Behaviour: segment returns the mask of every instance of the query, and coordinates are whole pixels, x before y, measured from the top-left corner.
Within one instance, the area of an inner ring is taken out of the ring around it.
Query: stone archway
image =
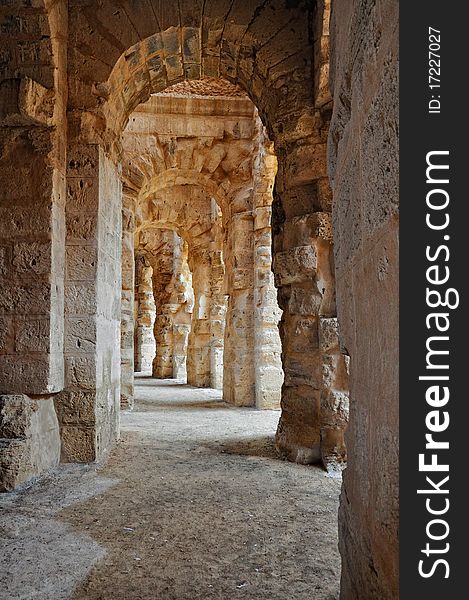
[[[158,196],[144,192],[141,203],[137,203],[139,215],[135,232],[136,245],[144,245],[150,262],[152,255],[151,248],[156,245],[152,240],[152,232],[163,229],[175,231],[185,242],[188,252],[188,266],[192,275],[191,281],[194,297],[187,360],[187,380],[189,384],[199,387],[219,387],[222,378],[219,372],[222,363],[215,358],[223,348],[224,316],[226,309],[226,303],[223,291],[224,265],[221,260],[222,270],[216,268],[221,259],[222,249],[222,227],[216,204],[203,188],[185,185],[160,189]],[[162,294],[155,298],[157,309],[157,320],[155,324],[155,337],[159,338],[158,319],[165,320],[172,331],[177,302],[175,298],[171,300],[174,277],[179,273],[178,268],[171,267],[168,271],[167,281],[161,289]],[[161,370],[158,365],[158,353],[153,373],[156,377],[171,376],[172,369]],[[157,277],[161,278],[162,268],[156,268]]]
[[[325,150],[329,114],[325,99],[321,97],[321,107],[316,107],[309,76],[313,52],[306,19],[307,5],[301,3],[293,9],[271,6],[257,10],[251,7],[239,13],[240,26],[225,28],[224,34],[237,32],[231,44],[220,44],[220,19],[204,21],[202,27],[171,27],[135,43],[118,58],[111,70],[99,68],[105,77],[84,95],[80,93],[81,103],[85,102],[86,110],[72,110],[71,119],[79,122],[82,139],[103,144],[113,156],[119,156],[121,149],[120,135],[132,111],[152,93],[159,92],[169,85],[203,76],[224,77],[241,86],[253,100],[274,142],[279,165],[274,196],[274,268],[279,288],[279,302],[284,312],[281,332],[283,337],[285,380],[283,398],[283,413],[277,444],[291,459],[306,463],[322,460],[331,465],[343,460],[343,444],[339,438],[344,425],[342,416],[337,422],[336,415],[346,413],[346,407],[337,413],[337,402],[322,401],[322,386],[328,387],[324,396],[334,396],[338,379],[333,368],[328,377],[322,377],[326,362],[336,366],[342,362],[337,339],[323,352],[318,343],[320,319],[335,319],[335,308],[330,225],[331,195],[327,180]],[[291,25],[291,47],[286,52],[284,39],[276,35],[283,29],[282,18]],[[310,342],[300,349],[296,342],[300,331],[305,332]],[[321,406],[333,413],[321,421]],[[324,323],[331,335],[337,328]],[[271,9],[276,11],[275,26],[271,19]],[[337,391],[344,392],[342,382]],[[93,63],[88,60],[85,70]],[[302,227],[297,226],[304,216]]]
[[[286,378],[278,443],[291,459],[306,462],[331,454],[322,434],[331,441],[342,429],[328,419],[320,426],[322,406],[336,403],[345,362],[338,345],[333,289],[330,219],[332,199],[326,172],[326,140],[332,108],[327,83],[328,59],[328,2],[239,1],[211,0],[187,3],[123,2],[78,0],[66,1],[10,5],[21,10],[8,23],[7,35],[19,49],[2,85],[7,114],[2,114],[2,150],[8,143],[16,152],[2,151],[1,160],[8,231],[2,231],[2,248],[7,276],[2,308],[2,392],[32,395],[51,408],[53,392],[62,429],[63,460],[89,461],[100,457],[110,448],[118,433],[120,298],[113,292],[120,287],[120,135],[132,110],[153,92],[179,81],[221,76],[241,86],[255,103],[275,145],[279,165],[273,209],[275,270],[284,317],[282,327]],[[353,414],[349,435],[352,460],[346,479],[341,514],[344,566],[344,597],[356,598],[360,593],[388,598],[397,591],[397,412],[396,261],[397,202],[396,135],[397,27],[396,3],[334,0],[332,78],[335,103],[330,138],[330,169],[334,179],[336,248],[339,310],[344,329],[343,351],[351,354]],[[27,466],[13,482],[42,470],[44,466]],[[16,233],[23,227],[31,237],[27,249]],[[28,27],[27,40],[17,35],[22,22]],[[380,347],[391,367],[383,364],[375,347]],[[25,181],[20,196],[11,181]],[[381,170],[377,155],[388,161],[386,171]],[[308,341],[305,348],[298,344],[300,331]],[[15,155],[24,158],[22,167],[15,166]],[[372,315],[373,337],[366,337]],[[21,318],[12,318],[12,304]],[[37,401],[22,397],[28,407]],[[65,108],[68,112],[68,134],[65,127]],[[54,439],[48,430],[43,439]]]

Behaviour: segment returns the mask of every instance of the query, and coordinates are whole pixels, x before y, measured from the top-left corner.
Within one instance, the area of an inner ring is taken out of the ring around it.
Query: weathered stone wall
[[[65,169],[67,80],[66,48],[67,26],[67,8],[65,0],[38,2],[33,5],[13,0],[0,6],[0,361],[0,394],[5,394],[0,402],[0,490],[9,490],[57,464],[60,453],[60,441],[52,394],[63,388],[64,374],[63,348],[64,310]],[[24,394],[35,394],[34,400]]]
[[[56,396],[56,403],[62,435],[62,459],[66,461],[88,461],[97,459],[108,449],[118,430],[118,404],[120,400],[120,330],[121,280],[121,210],[122,194],[119,174],[112,162],[97,145],[74,144],[69,147],[67,180],[68,196],[66,211],[67,233],[66,258],[65,327],[65,390]]]
[[[334,228],[338,315],[341,327],[341,346],[350,356],[351,393],[350,422],[346,436],[349,463],[344,475],[339,518],[340,548],[343,562],[341,596],[345,600],[397,599],[398,593],[398,233],[398,3],[393,0],[363,1],[354,0],[334,0],[331,27],[332,50],[331,74],[334,108],[329,139],[329,168],[334,190]]]
[[[46,394],[60,390],[63,385],[63,311],[65,164],[66,127],[65,123],[66,85],[66,51],[67,15],[65,2],[39,2],[33,7],[14,1],[0,9],[0,183],[0,299],[0,392]]]

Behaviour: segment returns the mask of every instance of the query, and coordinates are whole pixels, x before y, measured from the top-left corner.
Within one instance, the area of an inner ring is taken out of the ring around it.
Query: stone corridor
[[[340,562],[337,546],[337,514],[340,480],[329,478],[322,469],[278,460],[274,447],[274,436],[280,411],[260,411],[249,408],[236,408],[223,402],[219,390],[190,387],[174,380],[158,380],[141,376],[136,378],[135,409],[121,414],[121,439],[104,466],[74,464],[62,467],[29,489],[0,497],[0,538],[4,544],[0,568],[0,588],[9,600],[34,596],[35,600],[90,599],[143,599],[180,600],[248,598],[258,600],[338,599]]]
[[[399,462],[398,77],[399,3],[388,0],[8,0],[0,3],[0,507],[7,565],[1,572],[0,599],[121,598],[294,600],[298,599],[397,600],[399,593]],[[134,378],[135,371],[151,373],[155,379]],[[338,478],[344,468],[340,498]]]

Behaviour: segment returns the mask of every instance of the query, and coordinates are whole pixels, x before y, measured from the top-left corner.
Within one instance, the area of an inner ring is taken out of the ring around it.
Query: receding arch
[[[229,203],[225,189],[230,186],[217,185],[210,176],[210,175],[191,170],[167,169],[167,170],[153,177],[142,186],[137,200],[138,206],[145,213],[145,209],[151,201],[152,197],[156,196],[166,190],[179,186],[193,186],[202,189],[209,196],[215,199],[222,211],[227,210]]]
[[[306,0],[289,5],[280,0],[264,3],[231,3],[207,1],[195,12],[186,5],[181,13],[146,4],[139,14],[139,23],[145,22],[145,26],[136,28],[125,11],[116,11],[110,0],[106,0],[92,10],[87,8],[73,17],[70,27],[81,34],[82,44],[69,56],[71,70],[76,69],[76,84],[71,87],[70,104],[75,109],[84,109],[105,118],[106,142],[112,145],[123,129],[130,113],[149,96],[183,80],[207,77],[224,78],[241,86],[258,108],[273,140],[294,126],[301,119],[307,105],[312,113],[314,103],[311,76],[313,52],[310,28],[314,6]],[[96,35],[96,30],[104,31],[110,28],[120,32],[119,37]],[[297,106],[292,112],[292,98]]]

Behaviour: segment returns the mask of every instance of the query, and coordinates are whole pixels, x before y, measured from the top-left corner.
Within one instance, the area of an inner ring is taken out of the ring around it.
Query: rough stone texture
[[[233,84],[226,80],[212,77],[206,77],[200,80],[186,80],[168,87],[160,93],[164,95],[179,96],[203,96],[212,98],[219,96],[226,98],[241,97],[246,97],[246,92],[242,90],[239,86]]]
[[[335,0],[331,25],[332,53],[331,81],[334,100],[334,111],[330,129],[329,161],[334,193],[334,223],[338,314],[341,327],[341,344],[350,356],[350,422],[346,437],[349,465],[345,470],[339,517],[340,548],[342,556],[342,596],[343,600],[374,599],[393,600],[398,597],[398,248],[397,204],[398,200],[398,3],[390,0],[371,2]]]
[[[0,395],[0,492],[10,491],[33,478],[42,474],[58,464],[60,456],[60,441],[59,426],[52,398],[34,400],[24,395]]]
[[[119,172],[111,161],[97,145],[80,146],[75,144],[69,148],[67,180],[69,199],[66,209],[66,222],[67,226],[65,283],[67,303],[65,325],[65,387],[55,399],[62,434],[62,460],[86,462],[102,457],[118,436],[120,389],[121,254],[122,250],[121,216],[122,194]],[[87,226],[69,227],[78,221]]]
[[[21,2],[10,2],[2,6],[0,16],[0,185],[2,192],[0,196],[0,315],[6,331],[0,338],[0,393],[22,393],[47,394],[60,390],[63,384],[63,317],[65,162],[66,99],[67,95],[66,48],[63,42],[67,35],[67,9],[65,0],[54,2],[47,0],[35,6]]]

